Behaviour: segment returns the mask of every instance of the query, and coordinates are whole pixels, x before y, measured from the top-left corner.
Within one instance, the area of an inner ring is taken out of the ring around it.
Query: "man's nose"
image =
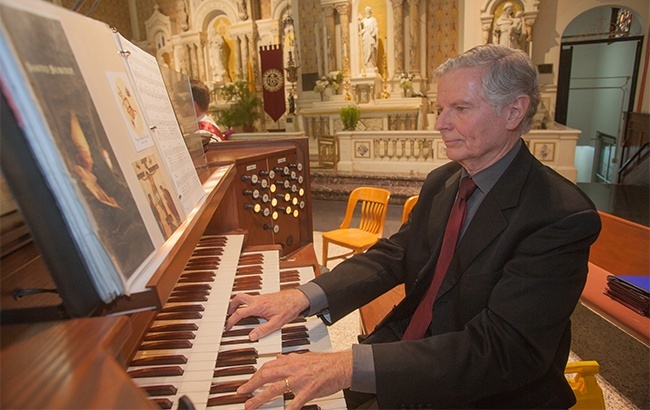
[[[447,117],[444,112],[445,111],[440,111],[437,115],[435,122],[434,129],[438,131],[441,131],[448,128],[448,122]]]

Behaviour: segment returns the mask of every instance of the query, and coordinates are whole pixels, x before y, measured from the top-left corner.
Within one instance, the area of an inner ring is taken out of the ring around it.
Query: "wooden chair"
[[[359,187],[352,191],[348,200],[345,217],[339,229],[322,233],[323,252],[322,257],[322,264],[326,267],[329,260],[345,258],[357,253],[362,253],[379,240],[382,236],[385,222],[390,192],[386,189],[370,187]],[[330,243],[350,249],[352,251],[339,255],[328,257],[328,250]],[[358,205],[360,205],[359,228],[349,228]]]
[[[403,208],[402,218],[401,222],[402,224],[408,220],[408,217],[412,209],[417,202],[419,198],[419,195],[413,195],[408,198],[405,202]]]
[[[597,381],[596,376],[599,372],[599,364],[595,361],[579,361],[568,363],[565,369],[565,375],[576,397],[577,403],[570,410],[578,410],[587,409],[594,410],[605,409],[605,404],[602,390]]]

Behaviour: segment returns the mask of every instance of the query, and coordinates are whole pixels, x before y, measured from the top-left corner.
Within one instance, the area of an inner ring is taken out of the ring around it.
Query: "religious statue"
[[[215,32],[210,39],[210,57],[213,80],[218,83],[230,82],[230,77],[224,65],[224,44],[225,42],[223,36]]]
[[[187,0],[184,0],[177,3],[177,16],[179,27],[182,31],[186,31],[189,29],[188,14],[188,10]]]
[[[364,68],[377,68],[377,58],[378,36],[379,32],[376,18],[372,16],[372,10],[369,6],[365,8],[365,17],[359,19],[359,31],[361,38],[363,64]]]
[[[291,54],[295,55],[298,61],[298,55],[297,51],[295,34],[294,23],[293,19],[290,14],[283,20],[283,42],[284,42],[283,46],[284,60],[288,60],[292,59]]]
[[[513,10],[513,5],[510,1],[504,4],[502,13],[495,22],[495,26],[493,36],[493,43],[498,44],[512,48],[521,49],[522,29],[524,25],[523,18],[523,14],[520,10],[515,14]]]
[[[247,8],[247,1],[245,0],[241,0],[237,2],[238,14],[239,12],[239,18],[243,21],[247,20],[249,18]]]

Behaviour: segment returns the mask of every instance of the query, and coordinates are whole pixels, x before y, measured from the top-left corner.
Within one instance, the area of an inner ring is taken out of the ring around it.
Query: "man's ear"
[[[513,102],[506,106],[507,111],[506,114],[506,126],[509,131],[517,129],[525,117],[527,113],[530,103],[530,99],[528,95],[522,94],[515,98]]]

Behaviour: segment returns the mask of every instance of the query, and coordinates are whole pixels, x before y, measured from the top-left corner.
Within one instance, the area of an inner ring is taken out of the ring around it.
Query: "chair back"
[[[350,194],[344,219],[340,226],[341,230],[349,228],[352,221],[357,204],[360,205],[359,228],[364,231],[376,234],[380,237],[382,236],[387,212],[388,203],[390,196],[390,192],[386,189],[371,187],[360,187],[354,189]]]
[[[408,219],[409,214],[414,206],[417,202],[419,198],[419,195],[415,195],[411,196],[406,200],[404,204],[401,223],[405,223]]]

